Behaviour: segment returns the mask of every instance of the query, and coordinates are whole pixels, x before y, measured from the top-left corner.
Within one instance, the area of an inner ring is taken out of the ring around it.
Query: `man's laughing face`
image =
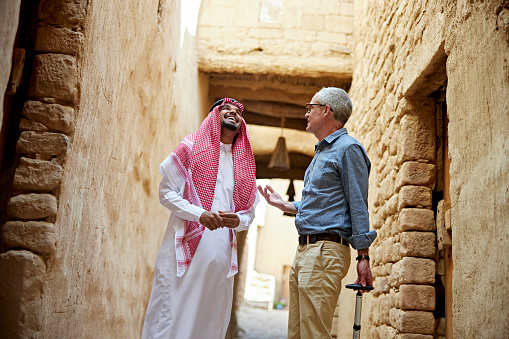
[[[241,110],[236,106],[232,104],[228,103],[223,105],[220,111],[221,127],[225,128],[231,131],[237,132],[240,127],[242,119]]]

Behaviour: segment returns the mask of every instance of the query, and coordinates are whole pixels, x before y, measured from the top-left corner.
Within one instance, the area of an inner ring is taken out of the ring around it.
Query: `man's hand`
[[[207,211],[204,211],[200,217],[199,222],[210,230],[214,230],[225,226],[222,218],[216,213],[211,212]]]
[[[362,259],[358,261],[357,266],[358,279],[354,282],[357,284],[361,284],[363,286],[373,286],[373,281],[372,274],[370,268],[369,259]],[[369,249],[358,249],[357,251],[359,256],[369,256]],[[369,293],[371,290],[360,290],[361,293]]]
[[[355,284],[360,284],[363,286],[371,286],[373,285],[373,281],[372,274],[370,269],[369,260],[365,259],[363,259],[358,261],[357,266],[358,279],[355,282]],[[361,293],[368,293],[371,291],[369,290],[360,290]]]
[[[222,219],[225,227],[230,228],[232,229],[237,227],[238,226],[240,222],[240,218],[237,214],[230,211],[219,211],[219,215]]]
[[[270,185],[266,185],[263,189],[259,184],[257,187],[260,194],[264,197],[268,204],[288,213],[295,214],[297,213],[297,209],[295,208],[294,203],[286,202],[282,199],[281,195],[276,192]]]

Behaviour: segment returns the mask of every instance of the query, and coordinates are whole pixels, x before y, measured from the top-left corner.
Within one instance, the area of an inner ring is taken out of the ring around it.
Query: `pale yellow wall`
[[[200,83],[194,60],[194,38],[187,33],[183,49],[179,50],[180,8],[179,1],[165,1],[158,21],[158,1],[108,1],[89,2],[84,32],[85,42],[78,58],[80,94],[75,127],[65,165],[59,200],[59,210],[55,227],[58,235],[55,256],[48,264],[42,297],[44,305],[42,335],[49,338],[139,338],[152,283],[153,268],[169,214],[158,202],[159,165],[185,135],[196,130],[203,117],[202,111],[209,103],[201,104]]]
[[[283,281],[284,266],[291,266],[298,243],[298,236],[294,221],[294,217],[286,216],[278,209],[268,205],[266,211],[265,222],[264,226],[258,228],[258,233],[255,264],[255,270],[260,273],[274,275],[276,279],[276,286],[275,301],[279,301],[281,297],[281,290]],[[285,200],[289,200],[286,194],[290,180],[278,179],[270,179],[270,184]],[[295,192],[296,192],[295,200],[300,200],[303,185],[303,181],[294,181]],[[259,203],[266,203],[263,200]]]

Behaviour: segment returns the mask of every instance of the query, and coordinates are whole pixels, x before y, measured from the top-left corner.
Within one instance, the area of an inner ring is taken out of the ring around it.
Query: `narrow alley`
[[[287,338],[288,310],[270,310],[243,305],[239,309],[237,314],[238,322],[237,339],[282,339]]]

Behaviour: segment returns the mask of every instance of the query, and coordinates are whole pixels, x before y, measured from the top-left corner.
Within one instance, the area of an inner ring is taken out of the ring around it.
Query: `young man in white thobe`
[[[197,132],[187,136],[175,150],[159,167],[163,177],[160,184],[160,202],[172,212],[156,262],[153,286],[145,318],[142,338],[189,339],[197,338],[224,339],[229,324],[233,295],[233,278],[237,271],[236,232],[247,230],[254,217],[254,212],[258,199],[256,187],[255,163],[245,122],[242,117],[243,105],[234,99],[225,98],[215,103]]]

